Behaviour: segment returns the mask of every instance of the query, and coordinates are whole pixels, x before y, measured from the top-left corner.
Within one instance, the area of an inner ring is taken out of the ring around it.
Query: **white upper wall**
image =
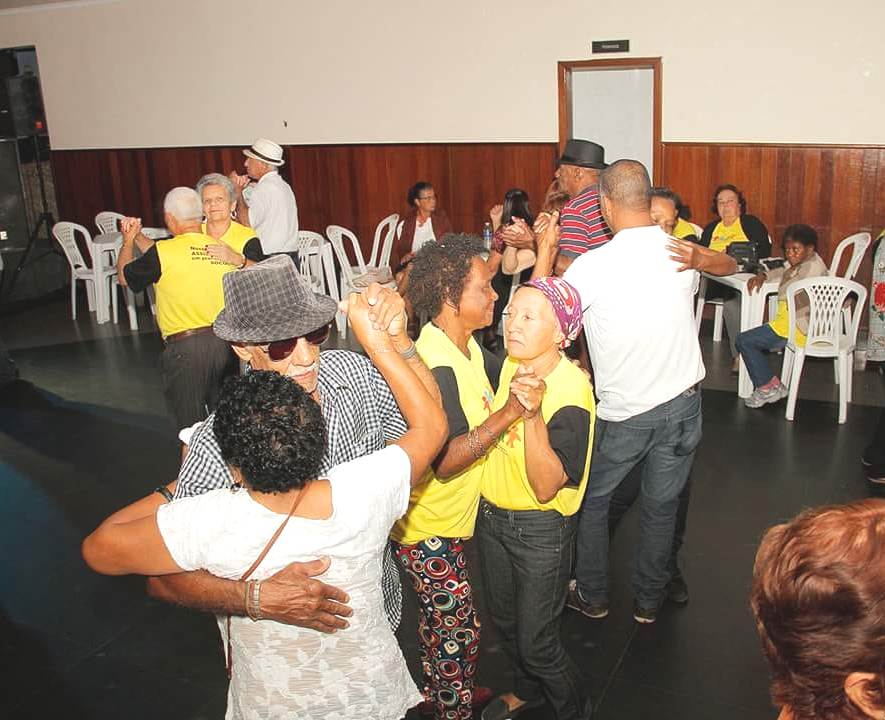
[[[0,12],[0,47],[36,45],[52,144],[59,149],[249,144],[256,136],[268,136],[283,144],[496,141],[554,141],[558,139],[556,61],[590,59],[590,40],[630,38],[632,55],[663,57],[663,140],[885,144],[885,55],[881,43],[885,4],[882,0],[749,0],[725,4],[709,0],[593,0],[562,0],[546,3],[517,0],[450,0],[436,5],[398,0],[359,2],[352,0],[88,0],[59,6]]]

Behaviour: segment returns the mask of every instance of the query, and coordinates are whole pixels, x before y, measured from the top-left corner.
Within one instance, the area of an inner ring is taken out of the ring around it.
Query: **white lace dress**
[[[293,517],[252,577],[263,580],[294,561],[305,561],[328,555],[332,567],[319,579],[347,591],[353,612],[348,629],[328,634],[269,621],[254,622],[241,616],[232,618],[232,671],[226,719],[304,718],[330,720],[396,720],[422,700],[384,614],[381,590],[382,554],[391,526],[408,508],[410,464],[407,454],[395,445],[329,470],[333,511],[330,519],[316,520]],[[160,508],[157,517],[160,532],[175,562],[185,570],[204,569],[219,577],[237,579],[251,566],[284,518],[251,499],[247,492],[218,489],[197,497],[183,498]],[[225,617],[219,617],[219,627],[226,647]]]

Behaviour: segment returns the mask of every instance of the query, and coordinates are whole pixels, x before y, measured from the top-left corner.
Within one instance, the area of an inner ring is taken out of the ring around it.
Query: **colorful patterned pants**
[[[435,720],[469,720],[473,717],[471,705],[480,637],[480,623],[475,611],[462,540],[457,539],[433,537],[413,545],[393,543],[397,558],[412,580],[419,602],[419,649],[424,679],[424,693],[433,706]]]

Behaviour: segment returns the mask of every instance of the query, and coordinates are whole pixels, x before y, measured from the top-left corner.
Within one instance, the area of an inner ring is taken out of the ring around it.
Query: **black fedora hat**
[[[599,169],[604,169],[609,166],[604,161],[605,149],[600,145],[591,141],[579,139],[569,139],[566,144],[563,153],[559,160],[560,165],[570,165],[588,168]]]

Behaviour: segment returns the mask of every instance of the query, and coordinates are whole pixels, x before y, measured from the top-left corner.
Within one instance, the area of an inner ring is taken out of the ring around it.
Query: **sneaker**
[[[866,469],[868,480],[871,483],[876,485],[885,486],[885,466],[879,465],[869,465]]]
[[[686,581],[680,573],[671,578],[665,589],[665,593],[666,600],[678,605],[686,605],[689,601],[689,595]]]
[[[761,407],[766,404],[777,402],[788,396],[788,388],[781,383],[776,385],[767,389],[763,387],[756,388],[750,396],[745,401],[746,407],[755,409]]]
[[[644,608],[635,603],[633,613],[635,621],[640,624],[653,624],[656,620],[657,612],[657,608]]]
[[[584,600],[576,586],[576,582],[574,580],[569,583],[569,589],[566,602],[567,607],[578,612],[591,619],[602,619],[608,616],[609,612],[609,608],[608,603],[588,603]]]

